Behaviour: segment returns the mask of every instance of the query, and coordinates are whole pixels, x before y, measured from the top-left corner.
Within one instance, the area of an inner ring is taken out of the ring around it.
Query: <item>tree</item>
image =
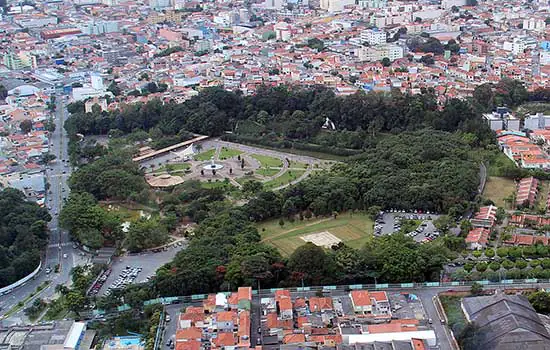
[[[387,57],[385,57],[381,60],[381,64],[385,67],[387,67],[391,66],[391,60]]]
[[[477,296],[483,294],[483,286],[480,284],[476,282],[474,282],[471,287],[471,294],[475,296]]]
[[[156,247],[165,243],[168,238],[168,233],[165,227],[159,223],[159,221],[155,219],[142,219],[131,224],[126,235],[125,245],[130,252],[138,252],[144,249]]]
[[[44,164],[47,164],[52,161],[56,159],[56,156],[54,154],[48,153],[44,153],[41,158],[41,162]]]
[[[244,182],[241,189],[244,194],[248,196],[253,196],[262,191],[263,189],[263,184],[259,181],[251,180],[247,180],[249,181]]]
[[[529,301],[535,310],[539,313],[545,314],[549,314],[550,312],[550,293],[543,290],[542,290],[531,293],[528,297]]]
[[[320,285],[333,282],[337,279],[337,268],[330,256],[326,254],[323,248],[317,246],[310,242],[309,242],[295,250],[289,258],[288,265],[289,270],[296,282],[300,282],[303,280],[304,284],[311,285]]]
[[[5,86],[1,84],[0,85],[0,100],[2,100],[6,98],[7,96],[7,90]],[[0,0],[0,7],[4,7],[2,6],[1,5],[1,1],[3,0]]]
[[[318,51],[322,51],[324,48],[324,42],[321,40],[317,38],[311,38],[313,39],[308,39],[307,44],[307,46]]]
[[[466,350],[476,350],[482,348],[483,340],[483,334],[480,330],[478,326],[473,322],[467,324],[464,328],[459,334],[457,338],[459,344],[461,349]]]
[[[76,313],[78,315],[81,310],[83,309],[86,304],[86,300],[85,296],[78,291],[71,291],[66,295],[65,300],[65,302],[69,310]]]
[[[113,80],[110,84],[107,89],[107,91],[109,91],[115,96],[120,96],[122,92],[117,82]]]
[[[45,128],[48,132],[53,133],[56,129],[56,125],[54,120],[52,119],[54,118],[49,118],[45,123]]]
[[[421,57],[420,62],[424,63],[426,65],[432,65],[436,62],[435,61],[433,57],[434,56],[429,55],[425,55]]]
[[[31,132],[32,128],[33,125],[32,120],[26,119],[20,123],[20,128],[22,132],[26,134],[30,132]]]

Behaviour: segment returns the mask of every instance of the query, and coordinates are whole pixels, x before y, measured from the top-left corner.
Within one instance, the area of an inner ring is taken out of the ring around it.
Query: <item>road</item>
[[[48,299],[54,295],[56,284],[67,284],[70,280],[70,272],[75,263],[77,253],[72,247],[68,232],[60,229],[58,221],[58,215],[63,204],[63,198],[68,196],[69,190],[67,182],[71,170],[68,161],[68,138],[63,127],[64,122],[68,117],[64,96],[58,95],[56,99],[57,104],[55,120],[56,128],[50,138],[50,152],[56,156],[56,160],[47,167],[46,174],[51,193],[46,194],[47,199],[46,203],[53,218],[49,224],[50,232],[50,238],[43,262],[43,267],[34,279],[19,287],[9,294],[0,297],[0,316],[9,310],[19,302],[28,297],[43,281],[50,281],[49,286],[40,293],[27,301],[26,306],[36,298]],[[8,323],[20,323],[28,321],[23,312],[23,308],[7,319]],[[55,273],[54,269],[57,264],[61,264],[59,273]],[[51,274],[46,274],[46,266],[52,269]],[[68,162],[63,162],[64,158]]]

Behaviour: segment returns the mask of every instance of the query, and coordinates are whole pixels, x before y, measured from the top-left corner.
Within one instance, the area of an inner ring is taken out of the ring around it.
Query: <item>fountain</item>
[[[215,171],[222,169],[224,166],[222,164],[218,164],[214,162],[214,157],[212,157],[210,163],[211,164],[204,165],[203,168],[205,170],[217,170]]]

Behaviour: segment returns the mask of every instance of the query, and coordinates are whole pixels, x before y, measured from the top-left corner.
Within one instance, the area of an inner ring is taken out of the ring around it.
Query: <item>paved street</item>
[[[57,95],[56,124],[56,129],[50,137],[50,153],[54,154],[57,159],[47,167],[46,173],[51,193],[47,193],[47,206],[51,207],[50,212],[52,219],[49,225],[51,231],[49,244],[43,262],[43,268],[34,279],[21,286],[9,294],[0,297],[0,315],[8,311],[20,301],[36,290],[41,283],[47,280],[51,282],[49,286],[39,294],[27,301],[27,306],[36,298],[50,298],[55,292],[55,285],[68,283],[70,279],[70,271],[79,257],[78,252],[73,249],[67,232],[60,229],[58,223],[58,215],[63,204],[63,199],[69,195],[69,188],[67,183],[71,170],[68,161],[67,145],[68,139],[62,123],[68,118],[64,96]],[[19,323],[27,321],[22,309],[7,319],[8,323]],[[60,263],[60,273],[54,273],[54,267]],[[52,268],[51,274],[46,274],[45,270],[48,266]],[[68,162],[63,162],[64,158]]]

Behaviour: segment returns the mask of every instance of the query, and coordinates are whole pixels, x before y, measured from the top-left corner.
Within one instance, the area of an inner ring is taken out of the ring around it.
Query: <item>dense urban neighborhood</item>
[[[550,3],[546,0],[515,1],[473,0],[214,0],[28,0],[23,2],[0,0],[0,349],[15,350],[215,350],[351,350],[550,349]]]

